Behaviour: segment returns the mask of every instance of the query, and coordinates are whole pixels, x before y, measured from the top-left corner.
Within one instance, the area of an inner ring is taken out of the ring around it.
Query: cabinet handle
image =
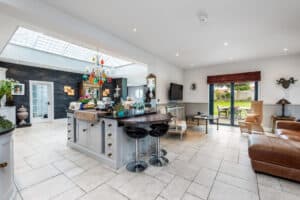
[[[108,127],[111,127],[112,125],[113,124],[108,124]]]
[[[87,129],[82,129],[83,132],[87,131]]]
[[[9,165],[7,164],[9,163],[5,162],[0,164],[0,168],[5,168]]]
[[[66,124],[69,125],[71,125],[71,123]]]
[[[111,147],[112,145],[112,143],[109,143],[108,146]]]
[[[111,137],[112,135],[112,133],[108,133],[108,136]]]
[[[91,124],[92,128],[94,125],[95,124]]]
[[[112,157],[112,153],[108,153],[108,157]]]
[[[72,138],[69,137],[66,139],[70,140]]]
[[[72,132],[70,131],[72,130],[68,130],[68,133]]]

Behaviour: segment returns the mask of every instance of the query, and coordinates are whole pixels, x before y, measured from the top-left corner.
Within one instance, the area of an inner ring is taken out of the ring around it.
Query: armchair
[[[264,133],[264,130],[262,126],[263,114],[263,101],[252,101],[251,104],[251,110],[247,115],[244,121],[239,121],[239,125],[241,133],[246,133],[250,134],[254,132]]]
[[[293,140],[300,141],[300,122],[292,121],[277,121],[276,125],[276,129],[275,133],[280,137],[284,139],[289,139]]]

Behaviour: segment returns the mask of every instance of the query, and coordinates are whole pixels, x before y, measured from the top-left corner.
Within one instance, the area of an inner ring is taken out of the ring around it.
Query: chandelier
[[[104,60],[102,59],[100,59],[99,55],[97,55],[92,58],[93,64],[92,66],[87,66],[85,70],[85,73],[82,78],[83,78],[84,81],[88,81],[91,84],[99,85],[101,87],[105,82],[110,83],[112,82],[112,78],[107,75],[109,73],[107,68],[104,67]]]

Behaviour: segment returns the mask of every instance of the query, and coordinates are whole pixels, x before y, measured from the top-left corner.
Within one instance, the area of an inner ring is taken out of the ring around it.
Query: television
[[[183,98],[183,85],[172,83],[170,85],[169,96],[169,100],[173,101],[178,100],[182,100]]]

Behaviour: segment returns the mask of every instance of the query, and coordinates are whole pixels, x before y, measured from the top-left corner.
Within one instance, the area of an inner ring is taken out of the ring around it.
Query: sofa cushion
[[[248,149],[250,158],[253,160],[260,161],[273,164],[291,168],[300,169],[300,142],[292,140],[286,140],[276,137],[270,137],[263,135],[254,135],[254,134],[249,136],[249,147]]]

